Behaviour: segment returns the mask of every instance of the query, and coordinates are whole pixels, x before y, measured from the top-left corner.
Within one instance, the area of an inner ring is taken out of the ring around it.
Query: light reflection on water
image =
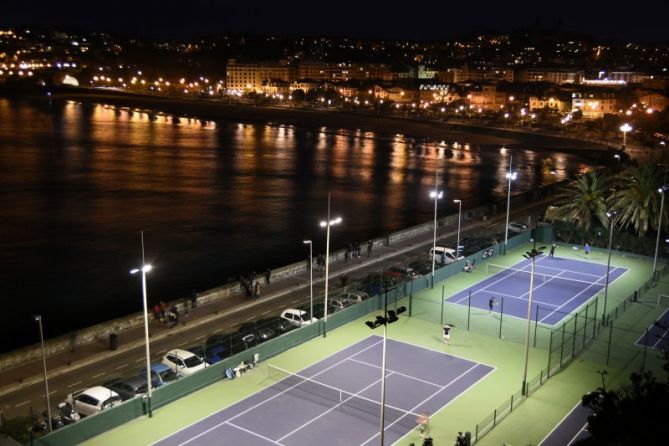
[[[166,116],[133,109],[65,103],[48,106],[1,99],[0,104],[1,228],[2,288],[15,316],[0,328],[1,350],[36,341],[28,319],[32,313],[42,313],[49,336],[142,309],[140,285],[127,271],[140,263],[138,230],[145,230],[147,257],[156,267],[149,280],[149,300],[166,299],[220,285],[228,278],[253,269],[259,271],[307,258],[302,239],[314,239],[314,254],[324,251],[324,236],[317,223],[325,215],[327,192],[332,191],[333,212],[345,219],[332,233],[333,249],[341,248],[348,241],[361,241],[430,220],[434,209],[428,193],[434,186],[434,171],[439,168],[447,198],[439,203],[439,215],[456,211],[453,198],[463,199],[463,209],[505,197],[509,154],[513,153],[514,166],[521,174],[512,191],[526,190],[556,180],[549,170],[557,169],[559,180],[586,167],[580,159],[570,155],[474,146],[462,140],[424,143],[399,135],[381,135],[353,130],[216,122]],[[8,334],[22,333],[25,339],[12,342]]]

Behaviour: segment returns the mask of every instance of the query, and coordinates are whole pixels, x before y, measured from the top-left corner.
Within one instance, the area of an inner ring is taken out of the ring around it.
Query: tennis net
[[[336,408],[357,418],[362,418],[374,424],[378,424],[380,420],[381,403],[372,399],[328,385],[269,364],[267,364],[268,377],[276,382],[281,392],[309,400],[317,403]],[[424,413],[415,413],[385,404],[384,415],[386,430],[396,428],[403,434],[410,430],[417,429],[426,434],[429,432],[429,416]]]
[[[588,274],[569,271],[563,271],[558,275],[541,273],[535,270],[534,275],[534,280],[536,284],[543,284],[543,286],[572,287],[577,288],[580,290],[591,287],[596,289],[605,287],[604,277],[595,276]],[[504,278],[526,282],[530,282],[531,271],[509,267],[488,263],[485,270],[490,274],[499,274]]]

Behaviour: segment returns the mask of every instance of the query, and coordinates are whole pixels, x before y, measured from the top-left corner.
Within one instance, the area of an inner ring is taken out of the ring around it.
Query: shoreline
[[[52,94],[51,99],[34,95],[4,96],[8,98],[47,101],[74,101],[132,108],[138,111],[162,113],[181,118],[204,120],[238,122],[271,125],[287,125],[311,129],[325,127],[332,131],[340,130],[370,132],[387,137],[401,136],[407,139],[416,139],[426,142],[442,141],[451,142],[465,142],[475,146],[508,146],[513,149],[560,152],[575,154],[599,160],[606,154],[611,153],[611,148],[601,143],[517,129],[505,129],[448,121],[428,121],[405,117],[367,114],[336,110],[320,110],[291,107],[273,107],[222,103],[217,101],[178,99],[129,94],[110,91],[64,90]]]

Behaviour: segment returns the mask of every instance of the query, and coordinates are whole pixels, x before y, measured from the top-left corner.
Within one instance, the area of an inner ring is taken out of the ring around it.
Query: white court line
[[[384,427],[384,432],[386,431],[398,422],[403,418],[410,413],[413,414],[417,409],[419,407],[424,404],[428,401],[460,379],[468,374],[476,367],[480,364],[476,362],[472,367],[467,370],[451,381],[447,384],[443,386],[436,392],[419,403],[414,406],[410,411],[406,411],[407,413],[388,425]],[[378,431],[371,437],[359,446],[363,446],[368,443],[379,435]],[[441,410],[446,406],[442,406]],[[463,393],[462,391],[459,395]]]
[[[234,416],[222,422],[179,444],[179,446],[185,445],[207,433],[234,419],[239,417],[258,407],[291,390],[304,382],[304,381],[298,383],[254,405]],[[325,369],[311,376],[310,378],[317,376],[339,365],[349,359],[349,357],[347,357]],[[360,351],[355,353],[355,356],[377,345],[382,342],[382,339]]]
[[[282,444],[269,438],[247,429],[235,424],[228,421],[227,421],[222,424],[227,424],[233,427],[250,434],[257,437],[261,438],[271,443],[279,445],[283,445]]]
[[[83,383],[83,381],[78,381],[73,383],[72,383],[67,386],[69,388],[76,386]]]
[[[294,433],[304,428],[310,424],[336,409],[340,406],[336,404],[319,415],[313,418],[307,422],[285,435],[277,440],[280,442]],[[381,382],[381,378],[376,380],[354,394],[347,398],[344,402],[346,402],[352,399],[356,396],[358,396],[364,391]],[[391,376],[392,372],[385,376]]]
[[[100,373],[99,373],[95,375],[92,376],[92,378],[97,378],[101,376],[106,374],[106,372],[102,372]]]
[[[506,297],[514,299],[517,299],[525,301],[528,300],[521,297],[529,293],[526,293],[520,296],[515,296],[497,292],[493,293],[492,292],[490,293],[496,295],[494,296]],[[555,308],[559,307],[555,304],[537,300],[538,299],[533,299],[533,302],[544,305],[544,306],[557,307]],[[534,288],[535,290],[538,286]]]
[[[506,275],[491,283],[486,285],[484,288],[481,288],[473,292],[472,295],[473,295],[481,291],[487,291],[487,288],[498,283],[507,278],[522,271],[523,272],[529,272],[531,271],[526,271],[523,269],[515,269],[515,271],[508,275]],[[465,297],[457,301],[454,302],[456,303],[460,303],[467,298],[469,296],[465,296]],[[543,259],[543,256],[542,258],[536,261],[537,262]]]
[[[121,365],[115,368],[117,370],[119,370],[128,366],[127,362],[126,364]]]
[[[603,285],[603,284],[595,282],[576,294],[570,299],[566,301],[561,305],[557,308],[542,318],[539,322],[542,322],[548,317],[554,313],[562,308],[577,297],[589,289],[593,286],[598,285]],[[615,267],[610,271],[614,271],[619,268]]]
[[[550,267],[551,266],[542,265],[541,268],[557,270],[558,271],[568,272],[587,276],[598,277],[602,277],[596,274],[587,273],[560,268]]]
[[[427,384],[432,386],[441,388],[443,386],[428,381],[395,371],[391,369],[386,368],[386,372],[391,372],[392,374],[396,374],[413,380]],[[377,365],[356,359],[351,358],[350,360],[362,364],[375,368],[382,369],[382,367]]]
[[[582,432],[587,430],[588,423],[586,422],[583,426],[573,437],[569,442],[567,445],[567,446],[571,446],[577,438],[581,433]]]
[[[538,446],[541,446],[544,441],[565,421],[569,416],[581,403],[580,400],[579,402],[575,404],[572,408],[551,430],[539,443]]]

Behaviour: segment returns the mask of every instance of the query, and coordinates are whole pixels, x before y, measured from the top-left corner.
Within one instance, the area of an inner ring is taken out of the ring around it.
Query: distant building
[[[440,82],[447,83],[459,83],[465,81],[464,77],[463,70],[459,68],[448,68],[448,69],[437,72],[435,79]]]
[[[271,82],[281,81],[290,83],[294,81],[295,77],[295,68],[290,66],[285,61],[273,62],[243,63],[238,62],[234,59],[229,59],[226,71],[226,81],[228,90],[232,90],[244,92],[259,92],[263,91],[263,86]]]
[[[666,109],[669,104],[669,98],[664,94],[658,92],[650,91],[641,91],[638,97],[638,100],[645,108],[649,108],[654,111],[662,111]]]
[[[550,110],[556,113],[566,113],[572,110],[571,98],[563,94],[555,94],[557,95],[545,96],[530,96],[529,101],[529,107],[531,111],[546,109]]]
[[[606,114],[613,114],[618,113],[619,106],[616,92],[610,90],[600,89],[586,90],[576,91],[572,93],[572,112],[579,110],[582,112],[584,118],[589,119],[601,118]]]
[[[462,69],[463,81],[495,83],[503,81],[511,83],[514,82],[515,74],[513,69],[509,68],[494,67],[488,66],[470,67],[466,64]]]
[[[545,69],[533,68],[518,71],[518,82],[545,82],[557,85],[564,84],[579,84],[584,76],[584,72],[575,70],[557,69]]]
[[[431,83],[429,84],[423,84],[419,86],[419,100],[428,102],[448,104],[461,99],[465,96],[459,88],[452,84],[447,84]]]
[[[467,95],[471,108],[475,109],[479,109],[483,111],[496,112],[501,111],[506,104],[506,93],[497,90],[496,85],[484,84],[469,91]]]

